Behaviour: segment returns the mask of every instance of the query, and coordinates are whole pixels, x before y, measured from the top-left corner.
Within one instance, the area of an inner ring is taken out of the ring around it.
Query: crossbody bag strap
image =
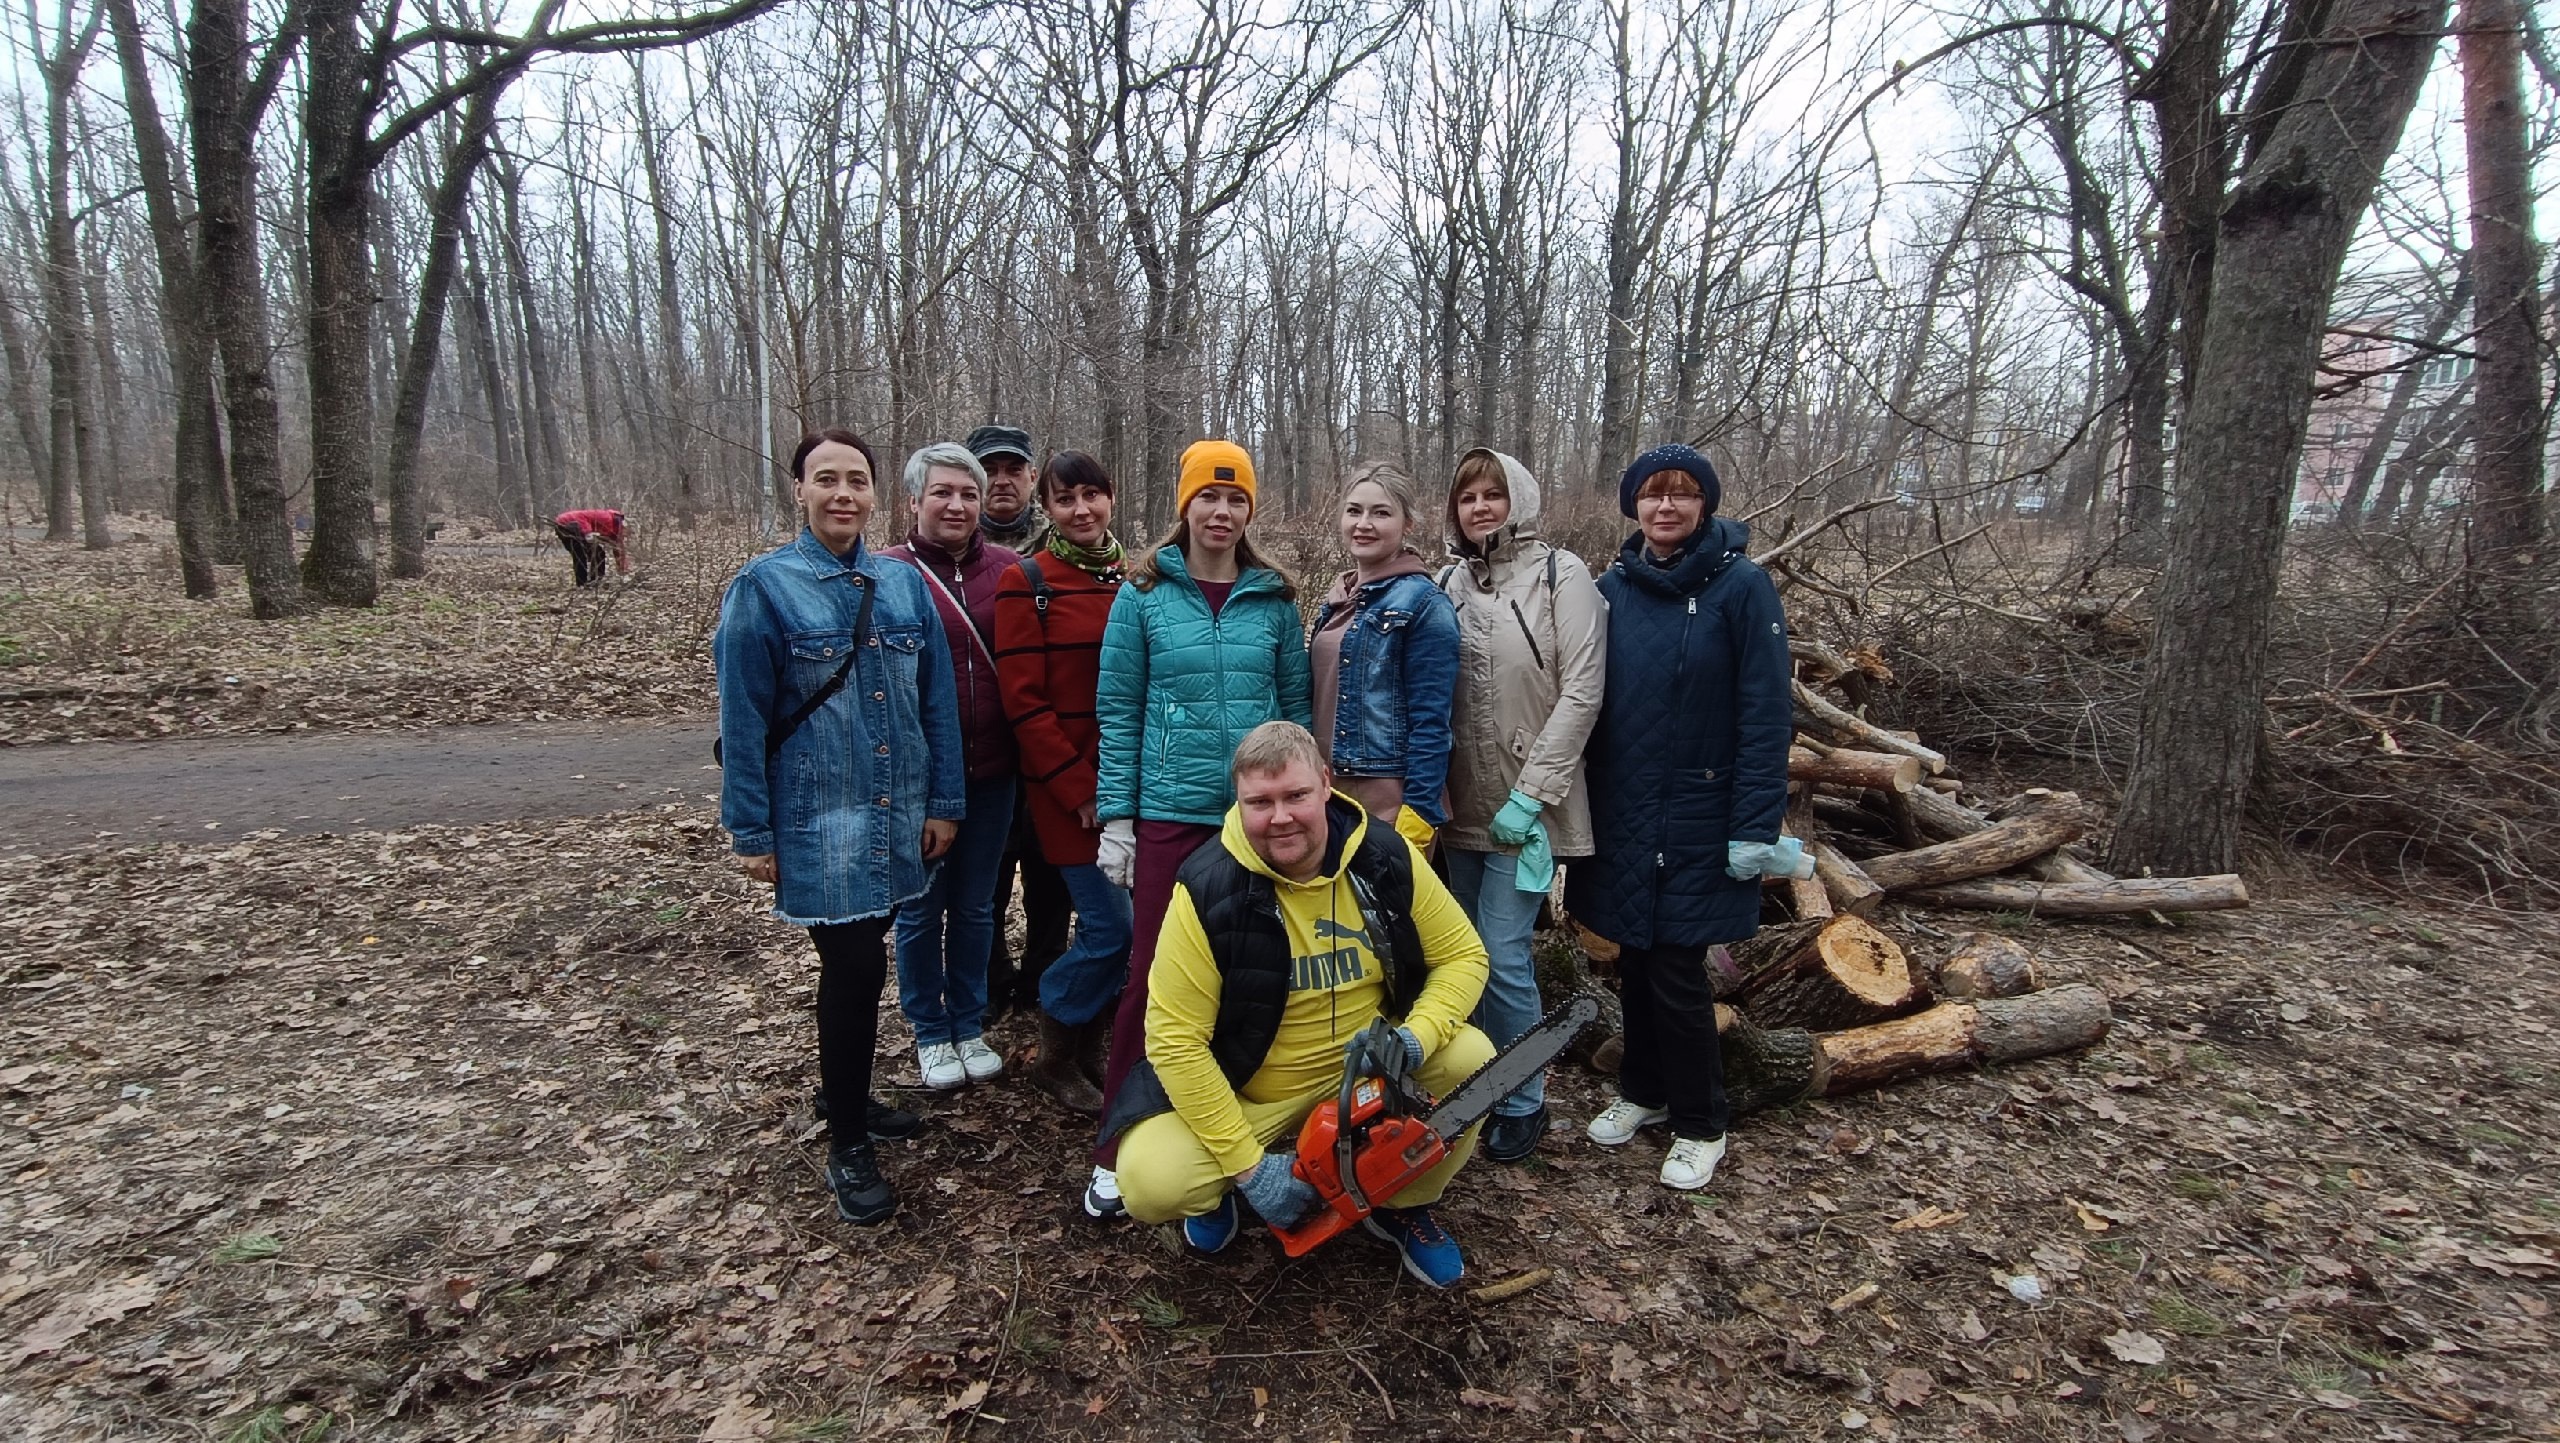
[[[991,672],[995,669],[995,662],[986,639],[979,633],[976,622],[965,606],[946,584],[934,573],[921,557],[909,557],[910,562],[942,599],[948,602],[960,615],[975,650]]]
[[[776,756],[784,743],[811,717],[844,687],[865,645],[875,592],[870,578],[856,571],[852,582],[861,594],[847,655],[825,682],[775,729],[767,732],[766,755],[768,760]]]

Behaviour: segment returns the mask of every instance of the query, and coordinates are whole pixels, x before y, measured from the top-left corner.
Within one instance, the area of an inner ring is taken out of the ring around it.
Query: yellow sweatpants
[[[1211,1212],[1233,1185],[1233,1178],[1208,1152],[1177,1113],[1163,1113],[1136,1124],[1122,1137],[1116,1173],[1123,1201],[1131,1217],[1152,1225]],[[1471,1025],[1462,1025],[1446,1044],[1424,1062],[1416,1075],[1418,1083],[1435,1097],[1444,1095],[1488,1062],[1497,1050],[1486,1035]],[[1276,1142],[1290,1147],[1305,1118],[1322,1101],[1338,1096],[1338,1086],[1272,1103],[1239,1099],[1248,1125],[1267,1148]],[[1473,1154],[1481,1122],[1464,1130],[1444,1160],[1388,1202],[1397,1207],[1423,1206],[1439,1201],[1449,1181]]]

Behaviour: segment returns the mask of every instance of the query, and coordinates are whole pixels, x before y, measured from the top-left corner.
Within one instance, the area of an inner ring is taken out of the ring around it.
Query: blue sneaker
[[[1409,1274],[1433,1289],[1445,1289],[1455,1284],[1464,1274],[1461,1252],[1453,1238],[1438,1224],[1427,1207],[1395,1209],[1381,1207],[1373,1211],[1363,1224],[1372,1234],[1396,1247]]]
[[[1218,1205],[1209,1213],[1184,1219],[1182,1225],[1183,1236],[1192,1248],[1203,1254],[1217,1254],[1231,1243],[1241,1229],[1240,1211],[1234,1193],[1230,1191],[1222,1197]]]

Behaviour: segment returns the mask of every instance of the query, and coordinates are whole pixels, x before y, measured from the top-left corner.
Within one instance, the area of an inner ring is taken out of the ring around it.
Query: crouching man
[[[1129,1215],[1150,1224],[1182,1219],[1186,1238],[1204,1253],[1222,1250],[1242,1227],[1238,1196],[1274,1229],[1296,1224],[1316,1202],[1314,1191],[1291,1172],[1293,1141],[1306,1115],[1339,1092],[1347,1045],[1381,1014],[1395,1025],[1418,1084],[1444,1095],[1494,1056],[1490,1039],[1468,1023],[1487,979],[1487,952],[1454,898],[1406,840],[1336,791],[1316,739],[1298,724],[1274,720],[1251,731],[1232,758],[1235,802],[1217,838],[1182,863],[1156,956],[1145,1017],[1145,1055],[1103,1122],[1105,1138],[1122,1133],[1117,1178]],[[1378,1208],[1365,1226],[1398,1250],[1408,1271],[1429,1286],[1446,1289],[1462,1275],[1461,1252],[1430,1211],[1475,1148],[1477,1128],[1466,1129],[1443,1162]]]

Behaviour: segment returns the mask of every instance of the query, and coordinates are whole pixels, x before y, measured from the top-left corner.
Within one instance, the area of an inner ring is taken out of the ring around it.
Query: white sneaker
[[[1126,1211],[1117,1183],[1116,1174],[1113,1170],[1096,1165],[1083,1198],[1084,1211],[1093,1218],[1106,1220],[1126,1217]]]
[[[933,1090],[950,1090],[960,1088],[968,1078],[960,1053],[953,1045],[945,1043],[919,1044],[917,1049],[923,1085]]]
[[[1587,1126],[1587,1136],[1594,1142],[1604,1146],[1620,1146],[1632,1140],[1640,1128],[1667,1122],[1669,1115],[1667,1108],[1650,1108],[1619,1098],[1613,1102]]]
[[[1711,1140],[1675,1139],[1661,1168],[1659,1179],[1663,1185],[1680,1191],[1694,1191],[1707,1186],[1727,1148],[1726,1139],[1721,1136]]]
[[[1000,1075],[1004,1071],[1001,1056],[987,1045],[982,1036],[965,1039],[957,1044],[957,1055],[968,1081],[972,1083],[986,1082]]]

